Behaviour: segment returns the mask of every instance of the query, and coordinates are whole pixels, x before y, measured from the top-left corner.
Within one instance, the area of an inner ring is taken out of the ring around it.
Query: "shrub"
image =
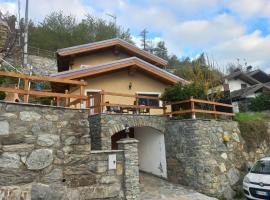
[[[256,112],[261,111],[270,110],[270,95],[262,95],[258,96],[251,100],[251,102],[249,106],[249,108],[251,111],[255,111]]]
[[[162,97],[163,100],[166,101],[177,101],[189,99],[192,95],[194,98],[205,99],[207,98],[207,93],[205,92],[205,88],[203,84],[193,83],[189,84],[185,84],[179,83],[177,84],[169,87],[165,89],[165,91]]]

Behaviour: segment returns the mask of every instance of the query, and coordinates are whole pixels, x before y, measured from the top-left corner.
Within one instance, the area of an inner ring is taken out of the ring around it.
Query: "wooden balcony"
[[[87,95],[85,93],[85,86],[88,84],[84,81],[78,81],[72,80],[38,76],[34,76],[19,74],[12,72],[0,72],[0,76],[2,76],[20,79],[20,83],[16,87],[4,86],[0,86],[0,91],[4,92],[7,94],[15,94],[19,99],[18,103],[21,101],[25,103],[34,103],[29,101],[29,98],[51,97],[52,99],[50,105],[74,108],[80,108],[89,109],[89,114],[92,115],[104,113],[113,114],[147,115],[166,115],[172,117],[177,117],[181,116],[185,118],[191,118],[195,119],[197,117],[209,118],[213,117],[217,119],[220,115],[224,118],[230,118],[234,116],[232,112],[232,105],[210,101],[191,98],[187,100],[174,102],[165,102],[159,97],[143,95],[118,93],[107,91],[102,91]],[[79,94],[75,94],[71,91],[65,90],[65,93],[40,90],[33,90],[33,88],[29,87],[29,81],[43,81],[53,83],[68,85],[78,88]],[[6,98],[7,101],[15,101],[13,98]]]

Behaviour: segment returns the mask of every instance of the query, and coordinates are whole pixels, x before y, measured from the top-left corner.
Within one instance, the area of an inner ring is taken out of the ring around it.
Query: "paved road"
[[[162,179],[145,174],[141,173],[140,179],[141,185],[141,200],[218,200],[215,198],[209,197],[193,190],[187,188],[180,185],[176,185],[168,182]]]

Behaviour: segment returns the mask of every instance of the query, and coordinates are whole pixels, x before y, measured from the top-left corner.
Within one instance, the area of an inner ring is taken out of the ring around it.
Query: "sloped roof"
[[[247,74],[241,71],[237,71],[233,73],[232,73],[225,77],[225,78],[229,80],[238,78],[252,85],[257,84],[261,83],[260,82]]]
[[[265,89],[269,91],[270,91],[270,87],[268,85],[264,84],[260,84],[262,83],[258,84],[242,89],[233,91],[230,94],[232,99],[245,98],[245,97],[254,93],[261,89]]]
[[[268,74],[265,72],[259,69],[253,71],[247,72],[248,75],[261,82],[264,83],[270,82],[270,78],[269,74]]]
[[[57,54],[60,56],[67,56],[81,53],[90,52],[96,50],[110,47],[115,46],[119,46],[133,53],[138,57],[145,58],[157,63],[163,66],[165,66],[169,63],[167,61],[161,58],[141,49],[140,49],[134,45],[133,45],[122,39],[118,38],[114,38],[114,39],[105,40],[97,42],[80,45],[75,46],[61,49],[57,50]]]
[[[143,60],[136,57],[132,57],[124,59],[123,59],[107,63],[94,66],[81,66],[84,68],[65,71],[49,75],[52,77],[63,78],[74,79],[92,76],[95,75],[101,74],[112,71],[130,67],[135,66],[150,74],[155,76],[166,81],[166,82],[173,83],[182,82],[187,83],[187,81],[177,76],[151,64]]]

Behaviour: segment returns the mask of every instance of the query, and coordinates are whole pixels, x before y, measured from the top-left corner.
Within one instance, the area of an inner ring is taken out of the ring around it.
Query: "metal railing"
[[[57,58],[56,57],[56,56],[55,52],[39,48],[30,46],[28,46],[28,54],[30,55],[34,55],[38,56],[45,57],[53,59]]]

